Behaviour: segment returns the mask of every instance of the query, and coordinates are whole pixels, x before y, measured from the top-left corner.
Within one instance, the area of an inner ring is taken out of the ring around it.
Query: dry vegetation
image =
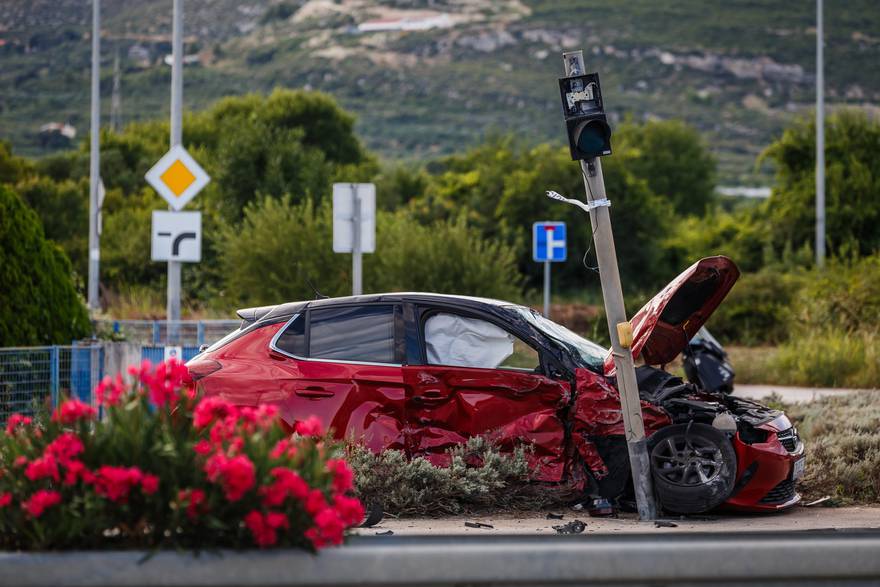
[[[802,486],[802,491],[808,499],[833,496],[839,504],[880,504],[880,391],[876,390],[819,399],[808,403],[785,406],[786,411],[795,423],[806,444],[807,456],[806,474]]]

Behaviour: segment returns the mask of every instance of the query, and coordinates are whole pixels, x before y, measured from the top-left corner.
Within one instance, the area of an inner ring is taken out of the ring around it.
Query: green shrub
[[[450,467],[439,467],[420,457],[409,460],[402,451],[386,450],[376,455],[361,445],[349,445],[347,460],[354,470],[356,493],[365,504],[380,503],[386,513],[397,515],[428,515],[457,514],[490,508],[502,510],[521,509],[532,509],[550,504],[554,498],[553,493],[529,483],[532,473],[528,460],[528,449],[522,445],[512,453],[500,453],[492,443],[481,437],[472,437],[463,445],[456,446],[449,451]]]
[[[498,240],[483,238],[478,230],[467,226],[464,216],[423,226],[405,212],[380,215],[377,231],[377,253],[365,256],[365,286],[370,291],[427,291],[440,293],[472,295],[517,300],[522,296],[523,277],[518,273],[515,250]]]
[[[805,385],[833,387],[877,388],[880,384],[880,335],[867,333],[850,333],[836,329],[823,330],[809,330],[794,337],[779,347],[769,366],[774,375],[771,381],[793,385]]]
[[[828,495],[850,502],[869,504],[880,504],[880,390],[875,390],[819,399],[805,404],[796,404],[787,407],[787,413],[793,420],[806,444],[807,456],[807,467],[802,489],[808,498],[818,498]]]
[[[734,343],[749,345],[774,344],[785,340],[788,336],[793,301],[803,282],[803,278],[796,274],[789,274],[772,271],[763,271],[758,273],[742,275],[728,296],[713,314],[707,325],[712,332],[723,344]]]
[[[852,332],[859,331],[880,332],[880,253],[849,263],[838,261],[832,263],[823,271],[814,273],[814,277],[808,281],[793,302],[794,328],[834,328]]]
[[[328,201],[316,205],[309,200],[297,204],[286,198],[263,198],[259,203],[248,205],[242,224],[224,229],[218,246],[226,297],[238,303],[258,305],[313,298],[315,294],[306,281],[311,280],[322,294],[332,296],[349,295],[351,291],[351,255],[334,253],[332,249],[332,210]],[[364,254],[364,292],[420,290],[454,294],[464,294],[517,299],[521,294],[522,281],[516,269],[516,260],[513,251],[500,242],[482,238],[476,230],[467,226],[463,219],[440,221],[425,227],[403,211],[395,213],[379,212],[377,220],[377,254]]]
[[[68,344],[74,339],[86,336],[90,331],[88,313],[74,286],[70,261],[58,247],[45,239],[43,229],[37,216],[12,189],[0,185],[0,291],[3,299],[0,305],[0,346]]]

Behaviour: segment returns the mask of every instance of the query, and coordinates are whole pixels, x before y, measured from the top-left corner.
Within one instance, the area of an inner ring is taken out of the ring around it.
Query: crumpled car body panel
[[[564,448],[565,431],[560,412],[568,403],[570,394],[567,384],[541,376],[513,371],[441,366],[413,366],[403,368],[405,382],[410,393],[408,414],[409,430],[408,446],[411,456],[422,456],[437,464],[448,465],[447,449],[465,442],[471,436],[484,436],[498,443],[501,449],[510,451],[517,443],[524,442],[533,445],[532,465],[536,467],[538,481],[561,481],[565,469]]]

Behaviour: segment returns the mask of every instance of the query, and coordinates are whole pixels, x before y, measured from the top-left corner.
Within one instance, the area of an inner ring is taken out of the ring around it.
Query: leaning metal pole
[[[90,141],[89,240],[87,299],[89,309],[94,312],[100,309],[99,290],[100,242],[98,223],[99,205],[100,159],[100,0],[92,0],[93,5],[92,52],[91,75],[91,118]]]
[[[638,511],[641,520],[654,520],[657,513],[654,499],[645,432],[633,358],[628,340],[625,347],[620,341],[620,332],[629,328],[626,314],[610,217],[610,210],[608,205],[591,206],[607,199],[600,157],[581,162],[587,202],[590,207],[590,218],[609,332],[612,345],[612,355],[615,367],[625,433]],[[578,60],[563,56],[567,76],[585,73],[581,51]],[[575,72],[572,63],[579,64],[580,71]]]

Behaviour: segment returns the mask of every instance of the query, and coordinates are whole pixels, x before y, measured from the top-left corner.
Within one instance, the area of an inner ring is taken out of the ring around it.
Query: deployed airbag
[[[445,313],[438,313],[430,317],[425,324],[425,337],[428,364],[495,369],[513,353],[514,341],[513,336],[501,328],[487,321]]]

